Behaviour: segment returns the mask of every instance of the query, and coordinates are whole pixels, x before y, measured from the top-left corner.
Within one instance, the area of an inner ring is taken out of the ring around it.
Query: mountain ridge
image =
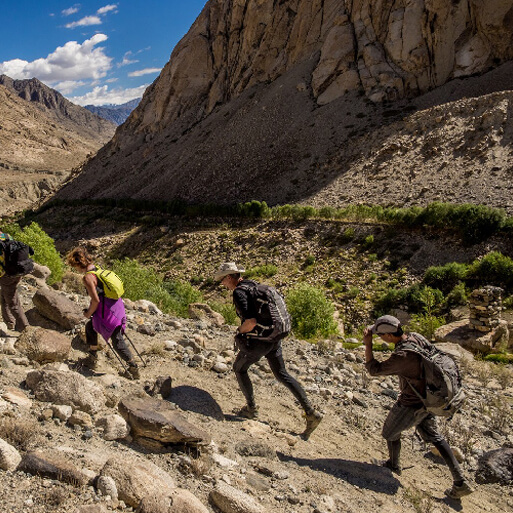
[[[112,122],[119,126],[127,119],[130,114],[137,106],[142,98],[137,98],[120,105],[109,104],[97,106],[93,105],[85,105],[84,108],[102,118]]]
[[[102,197],[168,200],[180,199],[193,203],[233,203],[255,199],[273,204],[290,202],[317,203],[327,201],[334,206],[370,200],[383,204],[402,200],[405,181],[395,181],[395,170],[379,162],[379,172],[363,172],[356,164],[367,152],[370,142],[362,135],[375,132],[380,141],[394,120],[397,131],[402,117],[405,121],[403,128],[410,126],[409,116],[431,98],[431,108],[451,100],[451,85],[468,83],[474,97],[494,91],[490,75],[501,66],[506,69],[513,53],[507,44],[513,9],[512,0],[502,0],[493,9],[466,1],[450,4],[437,0],[425,4],[417,0],[397,10],[393,1],[375,3],[365,0],[359,2],[287,0],[274,7],[274,2],[210,0],[185,37],[179,42],[158,79],[146,91],[141,102],[103,150],[83,168],[83,172],[57,194],[61,198]],[[441,165],[435,152],[424,155],[419,173],[428,176],[428,182],[413,182],[411,198],[423,202],[446,197],[452,177],[463,172],[448,159],[442,179],[434,171]],[[359,187],[346,195],[345,177],[358,175]],[[499,165],[492,148],[485,158],[487,173]],[[411,134],[410,146],[429,144],[420,131]],[[461,201],[480,196],[479,189],[469,188],[469,195],[459,194]],[[371,177],[389,176],[390,188]],[[432,181],[438,187],[433,196],[424,191]],[[442,113],[442,121],[449,129],[456,124]],[[505,89],[513,86],[505,71],[502,75]],[[388,197],[387,190],[401,190],[399,197]],[[504,198],[497,198],[497,206],[504,204]],[[378,154],[385,149],[371,146]],[[102,188],[97,186],[101,170]],[[494,180],[490,191],[496,195]],[[404,153],[404,164],[410,156]]]

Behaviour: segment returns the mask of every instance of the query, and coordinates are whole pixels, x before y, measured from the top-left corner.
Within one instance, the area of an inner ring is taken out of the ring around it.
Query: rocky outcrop
[[[149,495],[171,495],[175,486],[174,481],[166,472],[149,461],[139,459],[123,457],[116,457],[108,460],[101,471],[101,476],[110,477],[114,480],[118,493],[119,498],[132,507],[137,507],[142,499]]]
[[[513,448],[502,448],[486,452],[479,458],[479,467],[476,473],[476,481],[481,484],[490,483],[499,483],[505,485],[513,483]]]
[[[75,409],[90,413],[96,413],[105,403],[105,396],[101,387],[96,384],[89,381],[83,376],[75,372],[67,371],[59,371],[48,369],[30,371],[27,375],[26,380],[27,387],[33,391],[38,400],[48,402],[59,405],[66,405],[71,406]]]
[[[265,509],[253,498],[247,494],[223,482],[219,482],[216,486],[210,493],[210,498],[217,508],[224,513],[264,513]]]
[[[179,412],[174,409],[170,403],[159,399],[133,397],[129,397],[122,400],[119,404],[119,410],[124,419],[128,422],[134,435],[147,438],[165,443],[189,443],[193,444],[202,443],[208,443],[211,437],[203,430],[194,426],[185,419]]]
[[[59,198],[96,198],[103,197],[171,200],[180,199],[196,203],[232,203],[257,199],[273,204],[304,201],[335,205],[353,200],[362,201],[362,190],[376,191],[365,202],[404,202],[413,192],[421,201],[438,199],[437,194],[446,194],[447,186],[435,170],[443,170],[443,178],[453,178],[458,159],[442,159],[431,165],[429,161],[445,153],[440,147],[452,139],[444,133],[437,142],[426,140],[426,155],[418,155],[420,148],[412,141],[397,142],[397,134],[404,125],[395,126],[388,142],[375,134],[420,107],[408,102],[455,79],[458,83],[430,102],[441,103],[467,95],[459,83],[466,77],[476,77],[513,58],[511,39],[512,0],[496,0],[491,4],[475,0],[453,2],[414,0],[408,2],[357,0],[288,0],[277,3],[269,0],[210,0],[183,40],[176,47],[158,79],[147,90],[140,104],[99,155],[85,166],[83,173],[59,193]],[[489,81],[477,95],[511,87],[511,78]],[[419,165],[424,166],[433,183],[415,183]],[[432,129],[442,131],[454,121],[439,115]],[[412,168],[402,171],[402,162],[394,163],[393,158],[411,150],[406,160]],[[482,186],[470,179],[469,188],[481,196]],[[484,142],[475,140],[476,151],[489,152]],[[426,120],[418,119],[418,133],[424,133]],[[382,181],[392,174],[393,184]],[[330,194],[316,196],[327,187]],[[485,169],[497,167],[492,161]]]
[[[28,326],[21,334],[15,345],[16,349],[23,353],[31,360],[41,363],[64,361],[71,351],[71,342],[70,338],[63,334],[53,330],[49,330],[44,328]]]
[[[33,302],[39,313],[43,316],[55,322],[67,330],[71,330],[85,319],[79,306],[64,295],[48,287],[44,287],[37,290],[33,298]]]
[[[0,438],[0,469],[6,471],[12,471],[16,469],[18,465],[21,461],[22,457],[16,448],[9,444],[5,441]]]
[[[19,469],[31,474],[52,479],[59,480],[78,486],[86,485],[89,481],[89,477],[67,460],[67,458],[58,452],[44,451],[33,451],[25,454],[20,462]]]

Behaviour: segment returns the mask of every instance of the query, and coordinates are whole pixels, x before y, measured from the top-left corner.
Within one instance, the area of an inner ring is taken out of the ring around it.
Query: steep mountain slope
[[[159,78],[149,87],[139,106],[107,146],[84,168],[82,173],[58,194],[63,198],[98,197],[126,197],[150,199],[182,198],[189,201],[228,203],[259,198],[270,203],[297,202],[327,202],[336,205],[350,201],[403,202],[404,177],[395,172],[401,161],[389,168],[385,157],[363,172],[360,164],[370,155],[394,152],[387,140],[401,130],[406,140],[400,153],[406,164],[411,156],[404,148],[427,147],[424,154],[413,162],[421,166],[416,172],[427,180],[411,181],[407,194],[419,201],[427,201],[452,189],[453,180],[466,165],[477,166],[487,176],[497,167],[505,168],[509,154],[506,146],[501,156],[481,147],[481,160],[459,164],[457,159],[446,159],[443,175],[434,173],[441,163],[431,160],[438,152],[427,150],[431,144],[423,132],[424,117],[460,134],[459,138],[467,142],[471,130],[464,120],[466,110],[459,105],[444,107],[433,117],[432,108],[461,97],[457,89],[466,87],[468,97],[513,88],[507,65],[496,73],[490,70],[513,58],[512,46],[513,0],[498,0],[487,4],[471,0],[452,2],[414,0],[406,4],[385,0],[379,2],[332,0],[245,1],[210,0],[184,39],[177,45]],[[482,194],[481,183],[468,182],[461,200],[481,195],[484,202],[503,204],[502,200]],[[369,174],[386,178],[386,189],[368,180]],[[483,116],[494,100],[479,100]],[[347,192],[347,177],[358,186]],[[400,189],[401,193],[391,197],[382,193]],[[450,153],[450,137],[441,137]],[[431,183],[440,188],[430,198]],[[467,151],[466,142],[457,149],[463,155]],[[493,142],[508,145],[507,136]],[[497,185],[491,176],[491,191]],[[476,108],[478,104],[468,103],[465,107]],[[101,171],[102,188],[97,187]],[[499,124],[508,124],[508,115]]]
[[[138,105],[141,99],[138,98],[120,105],[101,105],[103,106],[86,105],[85,108],[103,119],[113,122],[117,125],[121,125],[127,119],[130,114]]]
[[[89,156],[94,154],[109,138],[108,126],[112,135],[115,126],[88,113],[93,123],[89,127],[86,123],[79,125],[70,119],[63,119],[63,114],[56,115],[55,112],[35,102],[22,99],[0,84],[0,215],[6,215],[30,207],[56,190],[69,173],[71,169],[79,165]],[[102,128],[98,134],[97,128]]]
[[[35,78],[27,80],[14,80],[4,75],[0,75],[0,85],[2,85],[21,98],[42,109],[49,117],[53,117],[61,126],[94,143],[99,147],[106,143],[113,135],[115,128],[113,124],[93,114],[83,107],[73,104],[65,98],[57,91],[50,88]]]

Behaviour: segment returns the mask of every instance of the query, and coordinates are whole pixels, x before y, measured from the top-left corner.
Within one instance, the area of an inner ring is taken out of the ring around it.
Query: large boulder
[[[53,321],[67,330],[73,329],[78,324],[84,320],[82,310],[79,305],[69,299],[64,295],[48,287],[44,287],[39,289],[33,297],[33,302],[36,308],[41,315]]]
[[[171,495],[175,486],[173,479],[163,470],[147,460],[117,456],[109,459],[101,471],[100,476],[110,477],[114,480],[118,493],[118,498],[130,506],[137,507],[142,499],[147,496],[160,495]]]
[[[130,428],[125,419],[118,415],[110,415],[101,418],[96,422],[96,426],[103,429],[103,435],[102,435],[105,440],[111,441],[126,438],[130,432]]]
[[[202,303],[191,303],[188,308],[188,313],[191,318],[201,320],[205,320],[214,325],[220,327],[225,323],[224,318],[221,314],[213,310],[209,305]]]
[[[139,506],[136,513],[207,513],[210,511],[192,493],[184,489],[177,488],[171,492],[170,496],[156,495],[158,496],[151,495],[144,497]]]
[[[188,443],[193,444],[206,443],[210,443],[210,435],[205,431],[191,424],[177,411],[173,407],[169,402],[149,397],[139,397],[133,396],[121,400],[118,406],[120,413],[130,426],[134,435],[151,439],[166,443]]]
[[[56,331],[38,327],[28,326],[21,334],[15,345],[16,349],[27,356],[31,360],[41,363],[63,361],[68,357],[71,350],[71,340],[67,336]]]
[[[223,482],[219,482],[216,486],[210,493],[210,498],[216,507],[224,513],[265,513],[265,509],[249,495]]]
[[[505,485],[509,485],[513,484],[513,448],[502,448],[487,452],[480,457],[478,463],[478,469],[476,473],[476,482],[481,484],[492,483],[499,483]]]
[[[48,450],[45,451],[39,450],[26,453],[23,457],[19,465],[18,469],[33,475],[44,477],[68,483],[77,486],[81,486],[89,483],[90,479],[88,475],[77,468],[72,464],[66,456],[58,453],[53,453]]]
[[[5,440],[0,439],[0,469],[6,471],[11,471],[16,469],[22,458],[20,454],[17,449],[9,444]]]
[[[48,402],[55,404],[72,406],[73,408],[90,413],[95,413],[101,409],[105,404],[106,400],[102,388],[88,380],[83,376],[75,372],[69,371],[60,371],[48,369],[32,370],[27,374],[26,381],[28,388],[32,390],[38,400]]]
[[[487,333],[484,333],[474,330],[469,323],[469,319],[462,319],[440,327],[434,332],[435,342],[442,342],[459,344],[464,348],[474,353],[478,352],[487,354],[491,352],[500,352],[507,348],[509,343],[509,337],[508,322],[501,320],[498,326]]]

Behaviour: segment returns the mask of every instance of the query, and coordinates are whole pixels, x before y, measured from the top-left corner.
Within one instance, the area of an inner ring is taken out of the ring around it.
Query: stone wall
[[[470,317],[469,321],[470,325],[473,329],[484,333],[488,333],[499,326],[501,318],[502,306],[502,298],[503,288],[488,286],[473,291],[469,299]]]

